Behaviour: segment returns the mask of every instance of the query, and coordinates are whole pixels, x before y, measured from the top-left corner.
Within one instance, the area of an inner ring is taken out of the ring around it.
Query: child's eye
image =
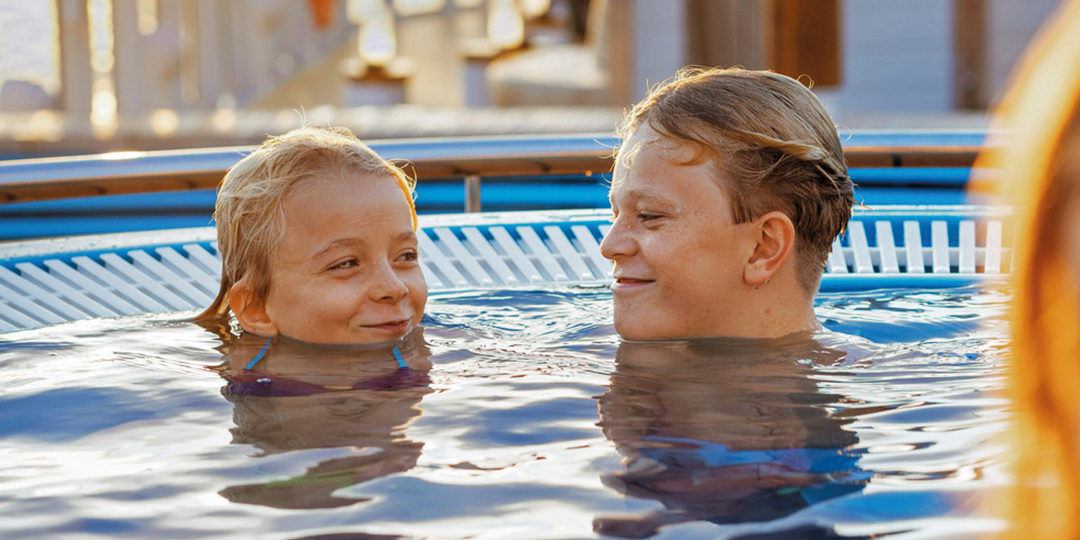
[[[419,257],[418,252],[414,250],[409,250],[404,252],[400,256],[400,260],[407,262],[414,262],[418,261]]]
[[[356,259],[352,259],[350,258],[334,264],[327,269],[332,271],[348,269],[357,267],[358,263]]]
[[[664,217],[659,214],[655,214],[646,212],[639,212],[637,216],[640,221],[646,222],[658,219]]]

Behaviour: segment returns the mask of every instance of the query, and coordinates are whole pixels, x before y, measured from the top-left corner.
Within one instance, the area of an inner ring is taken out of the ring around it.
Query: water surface
[[[620,342],[610,325],[610,292],[602,288],[475,291],[433,294],[422,338],[405,350],[416,377],[368,388],[355,379],[386,377],[396,370],[391,359],[363,362],[340,388],[283,397],[232,392],[219,366],[244,347],[181,320],[181,314],[80,322],[0,336],[0,494],[0,537],[226,537],[295,538],[340,534],[438,538],[586,538],[602,536],[675,538],[854,537],[877,535],[965,537],[1001,527],[976,511],[977,495],[1003,483],[1002,448],[995,439],[1005,419],[1001,352],[1008,341],[998,317],[1007,295],[973,288],[821,295],[817,311],[827,330],[814,336],[768,342],[723,339],[650,343]],[[348,359],[355,352],[316,351],[310,359]]]

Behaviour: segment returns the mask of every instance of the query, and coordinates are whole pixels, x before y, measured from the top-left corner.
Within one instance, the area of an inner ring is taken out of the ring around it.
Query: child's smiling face
[[[427,297],[427,286],[418,261],[418,245],[409,206],[401,189],[392,177],[352,175],[345,178],[316,178],[306,180],[284,198],[285,235],[271,255],[270,289],[264,304],[267,326],[256,333],[274,335],[279,334],[308,342],[342,344],[371,343],[401,338],[421,322]]]
[[[745,263],[751,258],[755,245],[750,226],[734,222],[729,198],[720,187],[718,178],[724,174],[710,161],[692,165],[681,164],[693,159],[694,149],[687,144],[662,136],[646,125],[642,127],[625,142],[615,168],[610,194],[614,220],[600,247],[603,256],[613,261],[614,325],[619,334],[628,339],[647,339],[731,335],[740,333],[738,324],[745,319],[746,302],[740,293],[747,287],[743,279]]]

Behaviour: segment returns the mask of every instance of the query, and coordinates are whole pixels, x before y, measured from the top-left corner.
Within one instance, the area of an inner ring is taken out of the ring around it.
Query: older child
[[[603,255],[614,262],[614,325],[623,338],[638,339],[716,336],[741,337],[777,337],[818,328],[812,303],[833,241],[850,219],[854,193],[834,124],[819,100],[803,85],[788,77],[767,71],[696,69],[681,70],[672,81],[658,87],[630,111],[620,131],[623,142],[618,151],[610,197],[615,220],[600,247]]]
[[[305,127],[269,139],[229,170],[219,191],[215,212],[219,249],[223,263],[220,290],[212,305],[197,318],[201,321],[222,321],[233,315],[245,334],[266,338],[266,345],[254,357],[255,363],[265,354],[272,337],[336,345],[387,342],[404,337],[421,322],[427,297],[427,287],[419,265],[412,183],[400,169],[376,154],[346,129]]]

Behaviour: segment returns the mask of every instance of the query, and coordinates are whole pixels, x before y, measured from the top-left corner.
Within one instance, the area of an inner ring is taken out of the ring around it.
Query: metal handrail
[[[216,188],[225,172],[252,147],[220,147],[164,151],[116,152],[103,154],[0,161],[0,204],[107,195]],[[402,163],[410,173],[423,180],[441,178],[462,178],[466,185],[467,211],[479,211],[481,179],[487,177],[535,176],[611,171],[613,153],[618,141],[610,134],[559,136],[528,136],[464,137],[449,139],[403,139],[370,141],[369,145],[382,156]],[[849,167],[970,167],[981,148],[986,134],[979,132],[901,132],[886,134],[876,132],[856,133],[845,136],[844,147]]]

